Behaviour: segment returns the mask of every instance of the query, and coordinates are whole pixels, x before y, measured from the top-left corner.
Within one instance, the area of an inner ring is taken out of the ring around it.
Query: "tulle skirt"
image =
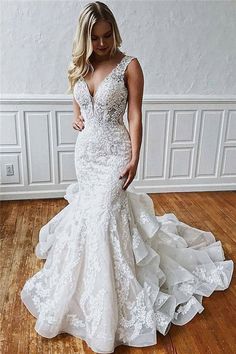
[[[42,337],[51,338],[64,332],[83,339],[96,353],[112,353],[115,347],[121,344],[139,347],[151,346],[157,343],[157,333],[167,334],[172,324],[181,326],[190,321],[197,313],[201,313],[204,309],[202,302],[204,296],[209,297],[214,291],[227,289],[231,281],[234,265],[232,260],[225,260],[223,248],[220,240],[216,240],[211,232],[197,229],[180,221],[172,212],[161,216],[155,215],[152,199],[146,194],[136,192],[130,185],[118,204],[107,209],[97,208],[85,208],[80,196],[78,183],[73,183],[67,189],[65,198],[70,203],[41,228],[38,243],[35,250],[37,257],[46,260],[43,268],[27,280],[21,292],[21,298],[28,309],[36,319],[35,329]]]

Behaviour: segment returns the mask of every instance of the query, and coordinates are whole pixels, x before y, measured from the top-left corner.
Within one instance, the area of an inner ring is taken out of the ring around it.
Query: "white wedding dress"
[[[125,178],[119,179],[120,173],[131,159],[131,145],[129,133],[122,121],[126,107],[128,91],[124,83],[124,73],[128,65],[134,57],[125,54],[122,59],[100,84],[93,98],[85,80],[80,78],[74,88],[74,96],[81,108],[81,113],[85,120],[85,128],[78,135],[75,147],[75,163],[77,182],[68,186],[65,197],[69,204],[40,229],[38,244],[35,250],[37,257],[46,260],[43,268],[27,280],[21,292],[21,300],[36,319],[35,330],[43,337],[51,338],[63,332],[84,339],[95,353],[112,353],[115,347],[121,344],[138,347],[150,346],[157,343],[157,332],[166,335],[172,324],[183,325],[190,321],[196,314],[204,310],[202,303],[203,296],[209,297],[215,290],[224,290],[228,288],[232,277],[234,264],[232,260],[225,260],[221,241],[217,241],[212,233],[197,229],[178,220],[174,214],[170,213],[159,216],[155,215],[152,199],[146,193],[137,193],[130,185],[126,191],[122,189]]]

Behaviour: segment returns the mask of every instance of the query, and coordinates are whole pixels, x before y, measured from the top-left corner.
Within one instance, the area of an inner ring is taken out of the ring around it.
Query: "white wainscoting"
[[[137,191],[149,193],[156,192],[191,191],[236,190],[236,97],[201,97],[179,96],[175,97],[165,96],[145,96],[143,100],[143,140],[137,174],[133,184]],[[1,130],[0,136],[1,152],[0,156],[1,178],[1,191],[0,196],[2,200],[37,198],[46,198],[63,197],[67,186],[76,180],[74,164],[74,144],[79,133],[73,129],[71,123],[73,118],[72,97],[63,95],[47,96],[1,96],[0,126]],[[13,165],[14,175],[6,176],[6,168],[8,164]]]

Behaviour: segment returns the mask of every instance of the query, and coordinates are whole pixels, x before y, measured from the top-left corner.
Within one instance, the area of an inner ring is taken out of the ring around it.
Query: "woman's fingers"
[[[78,128],[83,129],[84,127],[84,125],[80,122],[76,121],[75,123]]]
[[[73,123],[72,124],[73,128],[76,130],[82,131],[84,128],[84,118],[81,116],[77,117],[79,118],[74,119]]]
[[[124,190],[127,189],[127,188],[131,182],[132,180],[130,173],[124,184],[123,183],[123,187],[122,187]]]
[[[123,178],[128,172],[128,169],[126,169],[122,172],[121,173],[119,179]]]
[[[132,170],[128,168],[123,172],[125,173],[122,173],[120,178],[121,178],[126,175],[127,175],[127,177],[122,187],[123,189],[127,189],[127,188],[133,180],[135,176]]]
[[[75,120],[75,124],[81,129],[85,128],[84,127],[83,120]]]
[[[74,121],[72,125],[75,130],[80,130],[81,132],[82,128],[79,126],[80,125],[75,122]]]

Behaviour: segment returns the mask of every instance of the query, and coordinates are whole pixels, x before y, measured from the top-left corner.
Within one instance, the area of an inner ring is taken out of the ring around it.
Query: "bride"
[[[142,117],[143,73],[138,59],[119,50],[121,39],[115,19],[110,9],[104,3],[97,1],[86,5],[80,15],[73,44],[72,60],[68,73],[73,100],[74,115],[73,128],[78,131],[75,147],[75,165],[77,181],[68,186],[65,198],[70,203],[40,229],[38,243],[35,249],[36,256],[46,260],[43,267],[26,282],[21,292],[21,300],[36,319],[35,330],[43,337],[52,338],[64,332],[85,340],[95,353],[111,353],[119,345],[145,347],[157,344],[157,333],[167,334],[172,324],[182,326],[204,310],[202,303],[203,297],[208,297],[216,290],[226,290],[229,286],[233,271],[233,260],[225,260],[221,242],[210,232],[197,229],[178,220],[174,214],[155,215],[152,199],[147,194],[135,192],[131,184],[136,174],[142,137]],[[129,131],[122,120],[127,106]]]

